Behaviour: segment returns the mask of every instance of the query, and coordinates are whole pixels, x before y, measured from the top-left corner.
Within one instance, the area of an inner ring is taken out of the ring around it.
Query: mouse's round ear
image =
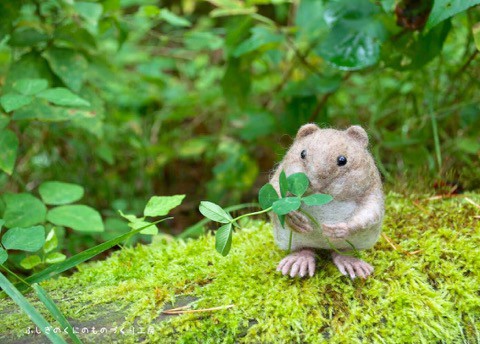
[[[310,123],[302,126],[301,126],[296,135],[296,139],[298,139],[307,136],[320,129],[316,124]]]
[[[356,125],[353,125],[346,130],[347,135],[349,136],[361,144],[363,147],[367,147],[369,142],[368,135],[364,129],[360,126]]]

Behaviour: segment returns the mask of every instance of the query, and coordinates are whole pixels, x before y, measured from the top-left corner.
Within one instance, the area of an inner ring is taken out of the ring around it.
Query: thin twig
[[[480,205],[478,204],[468,197],[465,197],[465,200],[476,207],[476,208],[480,209]]]
[[[441,194],[443,195],[438,195],[430,197],[425,200],[430,201],[432,201],[447,198],[460,198],[467,197],[466,195],[460,194]]]
[[[384,233],[382,233],[382,236],[389,244],[394,250],[399,251],[402,253],[411,256],[409,255],[414,255],[419,253],[423,251],[424,250],[418,250],[410,252],[406,251],[403,249],[402,249],[400,245],[396,246],[390,238]]]
[[[391,240],[386,234],[382,233],[382,237],[387,241],[394,250],[398,250],[396,246],[395,246]]]
[[[420,205],[418,200],[415,200],[413,203],[413,205],[419,209],[420,211],[426,215],[430,215],[430,214],[425,207],[424,207]]]
[[[170,309],[163,311],[166,312],[173,312],[183,310],[191,307],[191,305],[186,305],[184,306]]]
[[[161,312],[164,314],[171,315],[185,314],[192,313],[207,312],[225,309],[228,309],[233,307],[236,305],[230,304],[232,305],[220,306],[211,308],[201,309],[181,310],[174,310],[172,309]],[[181,307],[179,308],[183,308],[185,307]]]

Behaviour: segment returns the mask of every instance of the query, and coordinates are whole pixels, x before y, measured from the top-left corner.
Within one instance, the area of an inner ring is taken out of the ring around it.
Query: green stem
[[[441,175],[442,167],[442,158],[440,142],[437,123],[436,114],[434,113],[431,100],[430,99],[428,103],[432,128],[436,157],[438,168],[438,173],[439,177]]]
[[[10,274],[26,285],[29,286],[31,285],[22,278],[2,264],[1,266],[0,264],[0,268],[1,267]]]
[[[288,249],[287,253],[290,254],[291,252],[291,248],[293,235],[293,231],[291,230],[290,230],[289,240]]]
[[[269,207],[269,208],[259,211],[251,213],[248,213],[237,217],[231,220],[232,224],[233,223],[245,217],[257,215],[268,212],[272,210],[272,207]]]
[[[315,225],[317,229],[320,229],[320,225],[312,215],[305,211],[301,209],[299,209],[300,212],[309,218],[310,221]],[[321,233],[319,234],[323,235],[326,240],[331,249],[337,253],[343,255],[350,255],[343,252],[342,252],[335,247],[331,242],[328,237]],[[358,251],[350,241],[346,240],[345,240],[352,248],[354,252],[352,256],[358,257],[359,256],[359,252]]]

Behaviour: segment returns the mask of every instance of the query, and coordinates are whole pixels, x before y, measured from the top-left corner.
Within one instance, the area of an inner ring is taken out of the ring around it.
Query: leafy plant
[[[74,343],[82,343],[74,332],[71,325],[44,289],[38,283],[46,279],[50,278],[71,268],[126,240],[131,236],[145,230],[171,218],[167,217],[141,226],[125,234],[87,250],[69,258],[57,262],[40,272],[25,279],[18,276],[3,265],[7,258],[7,252],[0,248],[0,267],[21,281],[15,287],[0,271],[0,286],[7,295],[12,298],[40,329],[44,329],[47,337],[54,343],[66,343],[64,339],[53,331],[47,330],[52,327],[45,319],[23,296],[20,292],[32,287],[41,301],[52,315],[66,331]],[[47,242],[47,250],[54,248],[55,244],[53,240],[54,236],[49,234],[45,242],[43,227],[39,226],[29,230],[11,229],[2,237],[2,244],[6,249],[37,250]],[[143,212],[153,217],[164,216],[183,201],[184,195],[162,197],[158,196],[152,197]],[[54,192],[51,196],[55,199],[64,199]],[[33,236],[34,240],[26,240],[25,235]],[[0,231],[4,221],[0,219]],[[138,226],[138,222],[133,222],[134,226]]]
[[[327,204],[333,199],[330,195],[322,194],[314,194],[303,197],[309,186],[309,181],[307,176],[303,173],[296,173],[286,177],[285,171],[281,171],[279,180],[280,196],[270,183],[265,184],[259,191],[259,204],[263,210],[242,215],[234,218],[224,209],[215,203],[204,201],[200,202],[199,210],[207,219],[224,224],[217,229],[215,247],[218,252],[224,256],[228,255],[232,244],[232,235],[234,226],[240,228],[238,221],[243,218],[260,214],[272,211],[277,215],[282,226],[284,226],[285,220],[285,216],[289,213],[298,210],[303,203],[309,206],[319,206]],[[291,232],[289,243],[289,252],[291,247],[292,234]],[[287,196],[289,192],[294,196]]]
[[[42,201],[30,193],[4,194],[2,198],[6,208],[3,212],[2,226],[10,228],[2,235],[0,249],[0,263],[3,264],[8,258],[7,250],[17,250],[34,253],[43,248],[41,255],[35,254],[27,256],[20,261],[20,265],[25,269],[30,270],[38,267],[63,261],[66,257],[62,252],[53,252],[58,246],[58,240],[55,228],[59,226],[64,226],[80,232],[91,233],[104,231],[104,226],[99,212],[89,206],[70,204],[81,199],[84,194],[84,188],[75,184],[53,181],[41,183],[38,190]],[[46,228],[49,228],[47,237]]]

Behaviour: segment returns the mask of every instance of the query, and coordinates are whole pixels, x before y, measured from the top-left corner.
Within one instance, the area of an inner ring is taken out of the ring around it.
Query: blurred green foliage
[[[68,222],[54,221],[60,246],[70,254],[130,230],[116,212],[140,213],[151,195],[187,194],[186,201],[177,211],[176,232],[195,221],[195,210],[201,198],[227,205],[255,198],[259,187],[264,184],[275,162],[279,160],[300,125],[309,122],[338,127],[359,123],[370,132],[372,150],[388,185],[438,179],[446,183],[459,181],[465,189],[479,188],[480,67],[478,52],[478,1],[342,0],[250,0],[173,1],[131,0],[81,1],[67,0],[0,1],[0,87],[0,161],[1,219],[8,212],[11,195],[43,196],[39,185],[52,180],[82,185],[87,196],[85,203],[98,210],[104,223],[97,234],[79,232]],[[64,217],[80,210],[77,206],[63,206]],[[28,218],[30,208],[16,209]]]

